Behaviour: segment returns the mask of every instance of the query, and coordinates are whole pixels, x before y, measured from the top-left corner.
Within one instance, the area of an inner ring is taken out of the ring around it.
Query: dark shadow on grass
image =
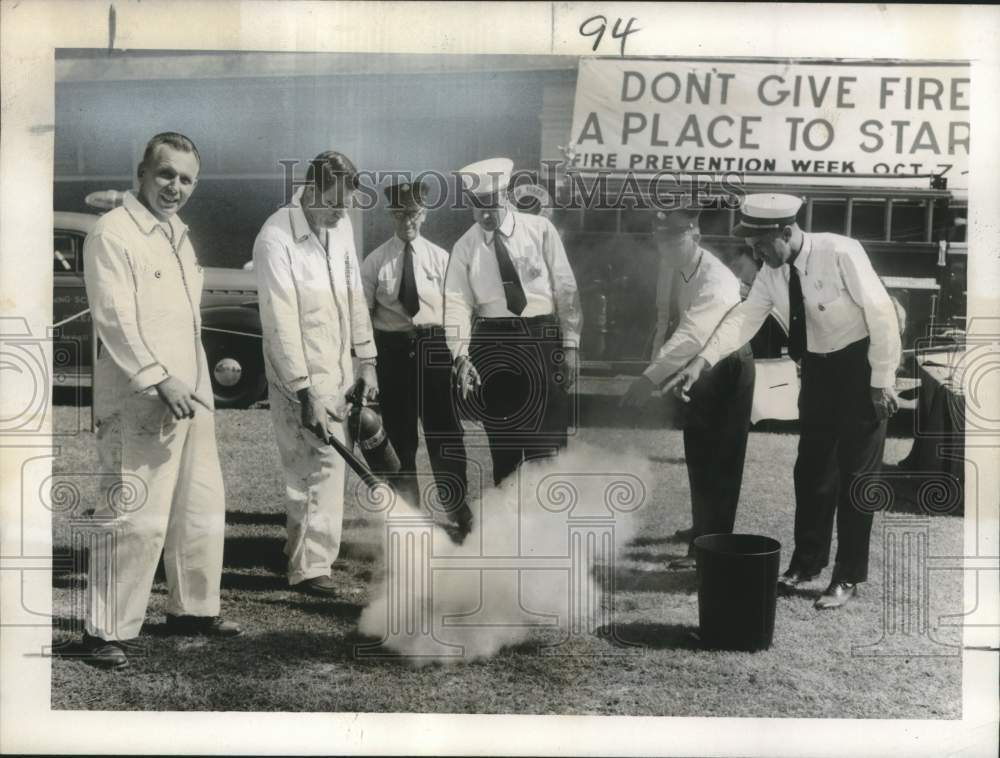
[[[647,550],[626,550],[622,556],[628,560],[641,562],[664,563],[674,559],[683,557],[683,554],[674,552],[655,552]]]
[[[290,590],[288,582],[283,572],[279,574],[250,574],[223,572],[221,586],[222,590],[227,591],[272,592]]]
[[[284,528],[286,524],[286,514],[283,510],[262,512],[238,510],[226,510],[226,525],[267,526],[273,526]],[[343,520],[343,530],[363,528],[370,526],[372,522],[359,518],[348,518]]]
[[[85,544],[77,547],[61,546],[53,547],[52,553],[53,563],[52,568],[53,586],[59,586],[67,589],[72,583],[73,578],[85,573],[89,564],[89,550]],[[56,582],[63,582],[61,585]]]
[[[687,541],[673,535],[668,536],[654,537],[637,537],[627,543],[627,547],[643,547],[681,542]]]
[[[695,570],[645,571],[639,571],[627,569],[618,569],[615,574],[615,590],[619,592],[653,592],[678,593],[691,593],[697,589]]]
[[[269,525],[273,526],[284,527],[286,520],[286,514],[283,512],[254,512],[238,510],[227,510],[225,520],[227,525],[258,525],[265,526]]]
[[[232,568],[251,568],[260,567],[268,569],[276,573],[283,573],[285,569],[286,559],[283,553],[284,539],[280,537],[248,536],[236,536],[225,538],[223,565]]]
[[[897,465],[883,464],[883,480],[891,487],[893,495],[891,509],[892,513],[904,513],[937,516],[956,516],[960,517],[964,515],[964,485],[958,478],[944,471],[932,472],[912,471]]]
[[[70,573],[72,572],[58,573],[53,569],[52,587],[55,589],[64,589],[68,590],[86,588],[87,576],[85,573]]]
[[[282,604],[293,610],[348,620],[357,620],[360,616],[365,604],[348,600],[314,598],[305,598],[301,600],[285,601]]]
[[[779,588],[777,595],[778,598],[801,598],[815,601],[823,592],[825,588],[817,586],[813,588],[795,587],[787,589]]]
[[[771,433],[782,434],[798,434],[799,430],[798,420],[780,420],[768,419],[759,421],[751,426],[751,432]]]
[[[661,624],[636,622],[603,627],[597,630],[597,634],[616,644],[643,647],[654,649],[697,649],[701,646],[697,635],[698,627],[678,624]]]

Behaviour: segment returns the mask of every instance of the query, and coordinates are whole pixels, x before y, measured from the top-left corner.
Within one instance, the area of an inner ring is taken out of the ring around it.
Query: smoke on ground
[[[556,630],[556,638],[587,634],[610,622],[610,598],[605,598],[616,554],[634,535],[641,511],[651,494],[652,474],[645,455],[625,455],[578,443],[558,457],[525,464],[498,488],[484,485],[481,502],[471,504],[476,517],[473,531],[459,547],[426,514],[398,501],[385,516],[383,563],[371,603],[361,614],[359,632],[382,642],[365,650],[365,654],[404,656],[418,664],[434,661],[467,661],[495,654],[501,648],[526,641],[536,632]]]

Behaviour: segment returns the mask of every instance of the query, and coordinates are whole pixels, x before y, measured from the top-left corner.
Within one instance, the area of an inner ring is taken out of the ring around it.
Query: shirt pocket
[[[444,286],[444,279],[443,275],[423,267],[422,272],[422,276],[426,286],[429,287],[430,291],[439,293],[443,292]]]
[[[835,285],[826,285],[819,288],[811,305],[811,309],[818,323],[823,324],[825,329],[834,329],[843,328],[854,304],[847,290]]]
[[[515,266],[523,282],[530,282],[542,278],[545,272],[545,266],[544,262],[539,254],[533,252],[515,260]]]
[[[395,297],[398,292],[400,281],[400,275],[384,274],[380,274],[378,280],[377,293],[389,298]]]
[[[167,325],[178,316],[178,307],[187,304],[177,260],[163,259],[148,262],[145,266],[136,272],[137,284],[137,307],[141,322]]]
[[[298,293],[300,318],[303,326],[313,328],[323,327],[329,296],[329,290],[322,281],[313,281],[300,284]]]

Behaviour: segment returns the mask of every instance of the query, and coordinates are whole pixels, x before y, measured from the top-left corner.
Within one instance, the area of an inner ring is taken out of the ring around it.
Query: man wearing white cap
[[[902,351],[895,308],[860,243],[837,234],[807,234],[795,223],[801,199],[783,194],[753,194],[745,197],[735,234],[744,238],[765,265],[758,275],[746,300],[724,319],[702,352],[669,383],[683,398],[705,368],[747,342],[773,308],[789,335],[789,356],[801,363],[801,388],[799,398],[800,438],[794,476],[796,500],[795,549],[789,566],[778,582],[786,591],[815,577],[828,563],[835,512],[839,545],[830,584],[816,602],[817,609],[839,608],[857,594],[857,584],[867,579],[872,514],[856,503],[855,482],[881,468],[887,418],[896,411],[895,372]]]
[[[652,233],[661,257],[657,293],[658,322],[651,365],[630,386],[621,404],[640,411],[653,391],[700,352],[726,314],[740,302],[740,282],[729,268],[711,252],[700,246],[699,210],[683,208],[657,212]],[[732,533],[741,487],[755,381],[755,366],[750,344],[746,344],[718,362],[692,390],[691,404],[682,414],[683,440],[691,494],[692,527],[688,535],[688,555],[672,562],[671,568],[694,568],[693,540],[705,534]]]
[[[471,197],[475,224],[455,243],[449,263],[445,291],[445,324],[461,401],[468,404],[467,412],[482,421],[490,443],[494,480],[498,485],[522,460],[553,455],[566,443],[582,317],[576,281],[557,231],[546,218],[518,212],[511,207],[507,195],[513,164],[510,159],[498,158],[471,164],[460,171],[464,191]]]
[[[374,398],[377,393],[376,354],[370,319],[361,282],[351,222],[346,211],[360,182],[355,166],[344,154],[329,150],[311,160],[302,193],[267,219],[256,239],[253,252],[254,269],[257,273],[265,364],[273,424],[286,484],[287,535],[286,550],[289,585],[309,594],[328,597],[338,595],[330,567],[339,555],[344,500],[345,462],[328,442],[332,438],[345,442],[346,395]],[[360,364],[356,376],[352,358],[352,349]]]

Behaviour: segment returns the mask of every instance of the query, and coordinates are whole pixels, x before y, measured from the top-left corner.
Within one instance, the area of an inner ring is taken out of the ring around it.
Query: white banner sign
[[[967,187],[969,140],[969,66],[965,64],[919,65],[879,63],[757,63],[713,61],[582,59],[579,66],[571,143],[575,151],[574,165],[579,169],[681,173],[745,173],[746,181],[799,182],[858,180],[870,185],[912,184],[914,176],[943,175],[950,188]]]

